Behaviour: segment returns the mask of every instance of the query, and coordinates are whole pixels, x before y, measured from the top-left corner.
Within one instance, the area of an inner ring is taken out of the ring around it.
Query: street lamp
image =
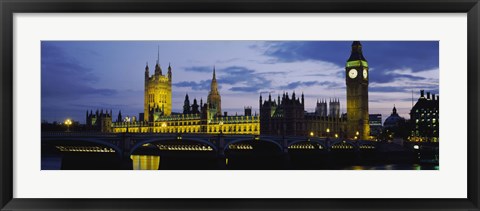
[[[328,138],[330,133],[330,129],[328,128],[326,129],[327,137]]]
[[[313,132],[314,131],[310,132],[310,136],[312,136],[313,138],[314,134]]]
[[[69,127],[72,123],[73,122],[69,119],[66,119],[64,123],[66,126],[67,124],[67,132],[69,132]]]

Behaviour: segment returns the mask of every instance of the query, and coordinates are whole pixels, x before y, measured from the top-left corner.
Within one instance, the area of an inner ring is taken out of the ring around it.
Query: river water
[[[41,166],[42,170],[265,170],[274,169],[281,170],[439,170],[439,165],[434,163],[412,162],[398,162],[394,163],[370,162],[361,163],[353,161],[342,162],[327,160],[314,160],[310,158],[294,162],[288,158],[287,159],[279,157],[271,158],[266,157],[246,159],[244,158],[224,158],[220,159],[212,157],[162,157],[155,155],[132,155],[129,159],[121,161],[113,157],[108,158],[86,155],[84,156],[63,157],[59,156],[46,156],[42,157]]]

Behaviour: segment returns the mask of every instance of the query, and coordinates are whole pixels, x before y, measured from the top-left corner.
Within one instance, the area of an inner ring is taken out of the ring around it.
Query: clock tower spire
[[[351,54],[346,63],[346,76],[347,98],[347,138],[360,139],[364,140],[369,139],[370,134],[369,121],[368,96],[369,70],[367,61],[363,55],[361,42],[355,40],[352,44]]]

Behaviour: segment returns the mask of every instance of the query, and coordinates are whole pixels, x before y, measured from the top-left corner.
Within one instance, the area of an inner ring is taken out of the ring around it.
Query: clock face
[[[349,77],[352,78],[352,79],[357,77],[358,73],[356,69],[351,69],[348,73]]]
[[[364,79],[367,79],[368,75],[368,72],[366,68],[364,69],[363,70],[363,75]]]

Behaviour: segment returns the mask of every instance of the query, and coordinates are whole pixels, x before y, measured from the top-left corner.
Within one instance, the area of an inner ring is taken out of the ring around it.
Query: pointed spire
[[[157,59],[156,63],[158,66],[159,62],[159,44],[157,47]]]
[[[214,64],[213,71],[213,80],[216,80],[216,73],[215,66]]]
[[[360,42],[361,41],[353,41],[352,45],[351,54],[348,60],[349,61],[356,61],[361,60],[366,61],[366,60],[363,55],[362,50],[362,46]]]
[[[304,94],[302,90],[301,99],[301,104],[304,105]]]

